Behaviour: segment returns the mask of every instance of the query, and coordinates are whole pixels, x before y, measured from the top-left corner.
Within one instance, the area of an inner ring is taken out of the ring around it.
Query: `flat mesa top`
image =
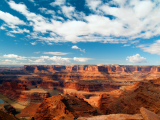
[[[48,93],[48,92],[42,89],[32,89],[23,91],[21,92],[30,93]]]

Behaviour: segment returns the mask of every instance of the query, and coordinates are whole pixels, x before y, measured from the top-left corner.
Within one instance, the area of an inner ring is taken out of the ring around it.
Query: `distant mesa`
[[[92,72],[96,73],[103,72],[107,73],[124,72],[130,73],[135,72],[145,72],[143,73],[147,72],[154,73],[160,72],[160,66],[139,66],[123,65],[27,65],[25,66],[24,67],[24,71],[37,72],[45,71],[46,72],[62,71],[67,72]]]

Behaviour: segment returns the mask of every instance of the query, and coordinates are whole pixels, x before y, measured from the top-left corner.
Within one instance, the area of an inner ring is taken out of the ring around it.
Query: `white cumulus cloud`
[[[144,52],[148,52],[148,53],[160,55],[160,40],[158,40],[154,43],[149,45],[140,45],[136,47],[140,47]]]
[[[36,42],[29,42],[33,45],[36,45],[38,43]]]
[[[74,61],[83,62],[87,62],[89,60],[93,60],[93,58],[82,58],[74,57],[73,59]]]
[[[146,61],[147,63],[146,58],[142,57],[138,54],[135,55],[131,56],[128,56],[126,59],[126,60],[133,63],[146,63]]]
[[[82,50],[82,49],[75,45],[70,48],[74,49],[78,49],[83,52],[85,53],[85,49]]]
[[[3,26],[1,26],[0,29],[4,30],[7,29]]]
[[[50,57],[48,56],[40,56],[40,58],[45,59],[50,59]]]
[[[29,33],[30,31],[26,29],[18,29],[20,28],[17,29],[9,32],[14,33],[25,33],[23,32]]]
[[[59,56],[54,56],[49,58],[51,59],[49,60],[55,61],[57,63],[70,63],[70,61],[71,63],[70,58],[63,58]]]
[[[102,3],[100,0],[86,0],[86,5],[91,9],[96,10],[96,9],[98,6],[99,5]]]
[[[66,55],[70,53],[57,52],[43,52],[43,54],[47,54],[56,55]]]
[[[55,6],[57,5],[60,6],[65,4],[66,0],[54,0],[56,1],[49,4],[54,7]]]
[[[13,37],[15,37],[15,35],[14,35],[9,32],[7,32],[6,35]]]
[[[43,13],[48,14],[55,14],[55,11],[51,10],[49,10],[46,8],[42,8],[44,7],[38,9]]]
[[[11,62],[13,60],[10,60],[6,59],[5,62]]]
[[[6,55],[6,54],[2,56],[5,58],[16,58],[18,60],[26,60],[26,57],[20,56],[14,54],[10,54]]]
[[[20,25],[25,25],[25,22],[21,20],[17,17],[12,15],[11,14],[6,12],[0,11],[0,19],[4,20],[5,22],[9,24]]]
[[[59,10],[59,14],[63,13],[65,17],[69,18],[69,20],[66,20],[59,16],[53,15],[53,11],[49,10],[46,8],[40,8],[41,11],[47,14],[52,14],[52,18],[48,18],[36,13],[30,12],[26,5],[21,3],[15,3],[14,1],[10,0],[8,3],[11,8],[23,14],[30,23],[33,28],[33,31],[41,34],[32,34],[28,35],[29,38],[34,39],[38,39],[49,43],[56,42],[70,42],[74,43],[81,42],[93,42],[116,43],[127,43],[131,41],[135,41],[136,38],[150,38],[156,36],[160,34],[160,5],[158,0],[150,1],[152,0],[113,0],[108,2],[104,4],[104,3],[98,0],[86,0],[86,6],[92,11],[94,11],[94,14],[91,13],[87,16],[82,10],[81,12],[77,11],[75,7],[71,5],[66,5],[66,0],[57,0],[49,4],[54,7],[58,5]],[[4,20],[7,23],[20,24],[26,24],[18,18],[8,13],[5,13],[1,11],[0,18]],[[13,18],[13,20],[4,18],[2,14],[6,16],[11,16],[8,18]],[[49,31],[56,34],[53,35],[48,32]],[[48,36],[45,36],[45,33],[49,33]],[[117,6],[119,7],[110,7],[113,5]],[[110,15],[110,17],[106,17],[106,15]],[[9,26],[12,27],[14,26]]]
[[[40,63],[45,62],[44,59],[38,59],[32,62]]]
[[[72,18],[73,13],[74,15],[75,8],[71,6],[70,7],[64,6],[60,7],[62,8],[62,11],[65,16],[69,18]]]

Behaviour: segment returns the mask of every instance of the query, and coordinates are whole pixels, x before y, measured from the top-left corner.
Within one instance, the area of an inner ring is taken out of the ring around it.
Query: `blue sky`
[[[137,65],[160,65],[160,0],[22,0],[24,1],[16,0],[0,0],[0,65],[23,65],[68,64],[114,64]]]

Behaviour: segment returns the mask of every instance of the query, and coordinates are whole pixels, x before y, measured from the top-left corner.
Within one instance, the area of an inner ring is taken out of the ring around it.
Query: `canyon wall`
[[[139,113],[139,111],[140,107],[144,107],[154,112],[155,113],[160,115],[160,79],[156,79],[158,80],[154,80],[144,81],[138,82],[131,86],[124,86],[117,90],[111,91],[108,93],[103,93],[101,94],[99,99],[98,106],[103,112],[105,114],[121,113],[130,114],[134,114]]]
[[[65,94],[67,94],[79,97],[79,98],[88,99],[91,97],[97,96],[101,92],[109,92],[113,90],[117,90],[119,93],[123,89],[125,88],[121,86],[127,86],[132,85],[137,82],[156,78],[160,77],[160,67],[158,66],[139,66],[119,65],[27,65],[26,67],[25,65],[23,71],[28,73],[30,74],[24,75],[8,75],[10,76],[4,75],[0,75],[0,83],[4,85],[0,85],[0,90],[1,94],[5,94],[6,95],[13,100],[17,101],[22,103],[29,104],[42,101],[45,98],[49,96],[48,93],[44,93],[44,91],[40,90],[42,92],[28,90],[34,88],[42,89],[40,88],[47,89],[56,89],[64,93]],[[96,95],[92,94],[97,91]],[[93,102],[94,101],[90,99],[89,101]],[[5,82],[11,82],[11,84]],[[97,106],[97,103],[93,103],[96,104]],[[80,90],[81,94],[79,92]],[[27,91],[29,92],[24,92]],[[101,95],[104,96],[106,95]]]
[[[0,86],[0,94],[3,94],[4,95],[10,99],[19,103],[19,104],[26,105],[32,104],[35,103],[41,103],[43,100],[44,99],[49,97],[50,96],[48,92],[40,89],[33,89],[29,90],[26,85],[20,84],[22,83],[10,82],[4,82],[3,85]]]
[[[96,91],[101,91],[103,89],[102,84],[94,83],[96,84],[89,82],[82,81],[84,82],[80,81],[82,82],[65,82],[63,83],[64,87],[64,88],[68,88],[73,89],[80,91],[85,91],[89,92]]]
[[[73,89],[79,91],[91,92],[100,91],[109,91],[113,90],[118,89],[122,86],[126,86],[131,85],[136,82],[134,81],[127,81],[129,82],[121,81],[106,81],[90,80],[62,80],[58,81],[52,80],[48,80],[46,79],[41,82],[39,86],[46,89],[48,88],[49,89],[56,89],[62,91],[64,90],[62,90],[63,88],[68,89]],[[60,89],[61,87],[62,89]]]
[[[160,66],[140,66],[122,65],[81,65],[41,65],[33,66],[35,65],[30,65],[28,66],[24,66],[24,71],[30,72],[31,73],[35,73],[41,75],[41,76],[50,74],[51,76],[52,74],[52,79],[57,80],[71,80],[69,79],[78,80],[117,80],[136,81],[146,79],[155,79],[159,77],[160,77]]]
[[[60,71],[77,72],[91,72],[96,73],[103,72],[107,73],[122,72],[122,73],[125,72],[148,72],[155,73],[160,72],[160,66],[140,66],[124,65],[34,65],[36,66],[32,65],[27,65],[29,66],[24,66],[24,71],[26,71],[39,72],[43,70],[44,71]]]
[[[69,120],[73,120],[79,117],[80,116],[89,116],[98,115],[102,114],[100,113],[94,108],[82,99],[79,99],[75,97],[67,95],[59,94],[60,95],[53,96],[44,100],[41,104],[37,110],[35,116],[34,114],[34,119],[36,120],[40,120],[45,119],[49,120],[53,119],[58,120],[62,119]]]

